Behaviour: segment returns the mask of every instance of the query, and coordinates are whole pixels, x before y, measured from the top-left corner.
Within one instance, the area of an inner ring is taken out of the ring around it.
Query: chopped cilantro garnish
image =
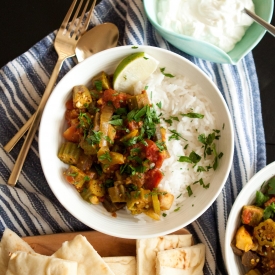
[[[181,162],[194,163],[194,164],[198,163],[201,159],[201,157],[193,151],[188,155],[190,156],[180,156],[178,161]]]
[[[176,207],[178,208],[174,209],[174,212],[176,212],[180,210],[180,207]]]
[[[269,189],[268,190],[268,194],[275,194],[275,177],[271,178],[268,182]]]
[[[202,172],[207,170],[202,166],[198,166],[197,171],[198,172]]]
[[[88,144],[93,145],[99,144],[100,141],[102,136],[102,132],[98,131],[96,131],[92,130],[86,138],[86,142],[87,140]]]
[[[271,204],[264,209],[264,213],[263,216],[264,220],[268,219],[269,218],[273,218],[273,217],[275,213],[275,205],[273,201]]]
[[[174,140],[179,140],[181,138],[186,141],[188,141],[180,135],[176,130],[172,130],[168,129],[173,135],[172,134],[169,138],[169,140],[176,139]]]
[[[190,197],[193,193],[193,192],[190,185],[186,187],[187,193],[188,191],[188,196]]]
[[[204,184],[204,182],[202,178],[198,179],[200,180],[194,182],[193,184],[200,183],[200,184],[204,189],[208,189],[210,185],[210,183],[206,184]]]
[[[160,110],[162,107],[162,102],[161,101],[157,103],[156,104]]]
[[[139,48],[137,47],[139,46],[133,46],[130,48],[135,49]]]
[[[173,124],[172,119],[164,119],[164,121],[170,125],[171,126],[172,126],[172,122]]]
[[[100,80],[95,80],[95,82],[94,83],[97,91],[102,91],[102,81]]]
[[[100,160],[107,160],[109,162],[113,161],[112,160],[112,159],[109,152],[107,151],[105,152],[97,158]]]
[[[179,114],[182,116],[192,118],[197,118],[201,119],[205,116],[204,115],[196,113],[191,112],[189,113],[183,114]]]
[[[175,76],[169,73],[165,73],[164,70],[165,72],[165,67],[161,68],[160,69],[161,72],[164,76],[172,78]]]
[[[161,152],[167,149],[166,148],[165,142],[160,141],[156,141],[155,143],[159,150]]]
[[[122,126],[123,124],[123,119],[115,119],[110,121],[109,120],[109,124],[116,126]]]
[[[262,206],[269,198],[269,197],[264,195],[262,192],[258,191],[256,191],[256,205],[258,206]]]

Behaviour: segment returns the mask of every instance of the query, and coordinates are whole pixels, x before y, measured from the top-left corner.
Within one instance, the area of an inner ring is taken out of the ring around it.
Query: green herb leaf
[[[204,118],[204,115],[196,113],[190,112],[191,113],[181,114],[181,116],[192,118],[197,118],[201,119]]]
[[[122,126],[123,124],[123,119],[114,119],[116,120],[112,120],[108,122],[110,124],[116,126]]]
[[[113,161],[112,160],[112,159],[109,152],[107,150],[104,154],[100,155],[98,159],[101,160],[107,160],[109,162]]]
[[[268,190],[268,194],[275,194],[275,177],[271,178],[268,182],[268,186],[269,186]]]
[[[157,103],[156,104],[160,110],[162,107],[162,102],[161,101]]]
[[[188,196],[190,197],[193,193],[193,192],[190,185],[186,187],[187,193],[188,191]]]
[[[96,131],[92,130],[86,138],[86,142],[87,141],[89,145],[94,145],[99,144],[100,141],[102,136],[102,132],[98,131]]]
[[[166,146],[165,142],[160,141],[156,141],[155,143],[159,150],[161,152],[167,149]]]
[[[273,218],[273,217],[275,213],[275,205],[273,201],[271,204],[264,209],[264,213],[263,216],[264,220],[268,219],[269,218]]]
[[[174,140],[179,140],[181,138],[186,141],[188,141],[180,135],[176,130],[172,130],[168,129],[173,135],[172,134],[169,138],[169,140],[176,139]]]
[[[165,71],[165,67],[161,68],[160,69],[161,73],[165,76],[171,78],[176,77],[174,75],[167,73],[163,72]]]
[[[100,80],[95,80],[95,82],[94,83],[97,91],[102,91],[102,81]]]
[[[269,198],[269,197],[265,195],[260,191],[256,191],[256,205],[258,206],[262,206]]]

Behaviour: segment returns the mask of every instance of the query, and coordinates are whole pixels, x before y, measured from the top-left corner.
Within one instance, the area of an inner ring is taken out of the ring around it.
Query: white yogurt
[[[159,24],[171,31],[196,38],[213,44],[225,51],[228,52],[232,50],[237,42],[241,40],[246,30],[254,21],[249,16],[242,12],[244,7],[254,12],[254,5],[252,0],[158,0],[158,8],[157,16]]]

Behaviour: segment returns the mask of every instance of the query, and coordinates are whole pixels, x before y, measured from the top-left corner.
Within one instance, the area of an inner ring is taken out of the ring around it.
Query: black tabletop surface
[[[0,68],[8,62],[12,60],[26,51],[37,42],[54,30],[58,29],[71,3],[71,0],[30,0],[24,1],[11,0],[1,3],[0,14],[0,39],[1,43],[0,58]],[[275,160],[275,117],[274,113],[275,107],[275,79],[274,75],[275,69],[275,38],[267,32],[264,37],[254,49],[253,52],[260,88],[263,120],[266,138],[267,164]],[[271,24],[275,25],[275,17],[274,15]]]

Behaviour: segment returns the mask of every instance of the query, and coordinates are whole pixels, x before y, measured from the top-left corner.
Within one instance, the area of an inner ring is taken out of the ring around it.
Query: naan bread
[[[14,232],[9,229],[5,229],[1,240],[0,259],[0,275],[4,275],[7,269],[9,260],[10,258],[10,253],[12,253],[17,251],[34,252],[34,250],[24,241]]]
[[[189,270],[185,270],[174,268],[162,266],[161,269],[161,273],[159,274],[174,275],[203,275],[203,271],[195,272],[195,273]]]
[[[136,258],[133,256],[121,256],[119,257],[103,257],[102,259],[104,260],[114,273],[116,275],[136,275]]]
[[[43,275],[47,274],[54,275],[77,275],[77,263],[72,261],[62,260],[63,259],[54,258],[35,253],[30,253],[19,251],[12,253],[9,261],[8,268],[6,275]]]
[[[200,244],[194,245],[189,247],[177,248],[170,250],[161,251],[157,253],[156,264],[156,275],[171,275],[175,274],[180,275],[189,275],[202,274],[203,267],[205,262],[205,245],[201,243]]]
[[[73,240],[64,242],[61,248],[55,252],[52,256],[53,257],[74,261],[78,262],[78,269],[77,274],[80,275],[91,275],[89,274],[98,275],[115,275],[110,268],[103,260],[97,252],[84,236],[78,234]]]
[[[157,253],[160,251],[177,248],[183,247],[187,247],[192,245],[192,234],[186,234],[184,235],[169,235],[161,237],[152,238],[146,239],[141,239],[137,240],[136,244],[137,256],[137,275],[156,275],[156,267],[155,269]]]

